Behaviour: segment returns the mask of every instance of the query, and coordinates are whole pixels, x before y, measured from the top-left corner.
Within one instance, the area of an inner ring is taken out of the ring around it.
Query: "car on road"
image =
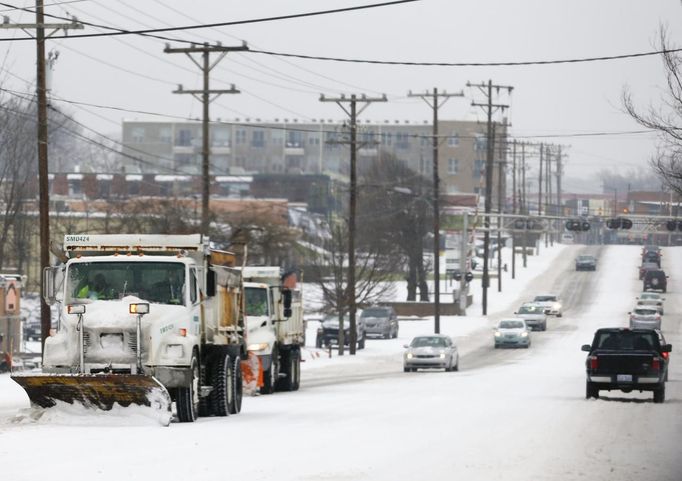
[[[657,270],[659,269],[659,265],[657,263],[653,262],[644,262],[640,265],[639,270],[639,278],[641,281],[644,277],[647,271],[652,270]]]
[[[457,347],[453,340],[448,336],[435,334],[437,335],[430,335],[418,336],[413,339],[410,344],[404,346],[406,350],[404,354],[404,372],[410,372],[422,368],[441,368],[447,371],[459,371],[459,356]]]
[[[544,294],[535,296],[533,302],[540,305],[544,306],[548,315],[554,315],[558,317],[562,317],[563,313],[562,308],[562,304],[558,296],[554,294]]]
[[[648,328],[649,329],[661,329],[661,316],[658,310],[655,306],[647,307],[642,307],[638,306],[629,313],[629,321],[630,329]]]
[[[579,255],[575,261],[575,267],[576,271],[588,270],[589,271],[596,271],[597,264],[597,260],[595,256],[589,255]]]
[[[524,303],[514,314],[516,317],[521,318],[525,321],[527,326],[531,327],[534,331],[535,329],[545,331],[547,327],[547,319],[546,308],[542,305],[533,302],[529,303]]]
[[[668,277],[663,270],[650,270],[646,271],[643,279],[643,291],[655,290],[659,290],[663,292],[667,292],[667,279]]]
[[[369,337],[381,337],[385,339],[396,338],[399,332],[399,325],[396,313],[393,307],[387,306],[372,306],[363,309],[361,317],[364,322],[366,335]]]
[[[637,298],[637,306],[648,307],[655,306],[658,310],[661,315],[664,315],[664,306],[663,302],[665,299],[660,293],[652,292],[642,292]]]
[[[500,320],[494,330],[494,346],[496,349],[503,346],[509,346],[529,348],[531,343],[530,331],[533,331],[526,323],[524,319],[516,318],[508,318]]]
[[[325,316],[321,322],[317,331],[316,342],[316,347],[320,348],[331,345],[338,345],[338,340],[340,328],[340,321],[338,315],[334,314]],[[365,345],[366,335],[364,321],[360,315],[356,319],[356,331],[357,349],[364,349]],[[348,316],[344,316],[343,322],[344,336],[344,345],[350,346],[350,321]]]
[[[663,403],[665,399],[665,386],[668,364],[662,353],[670,353],[672,349],[671,344],[661,344],[659,332],[651,329],[601,328],[595,332],[592,343],[583,345],[581,349],[588,353],[586,360],[586,398],[599,398],[600,390],[620,390],[627,393],[634,391],[653,391],[653,403]]]
[[[652,252],[654,251],[650,251],[645,253],[642,255],[642,262],[646,262],[655,263],[660,269],[661,263],[661,257],[660,253]]]

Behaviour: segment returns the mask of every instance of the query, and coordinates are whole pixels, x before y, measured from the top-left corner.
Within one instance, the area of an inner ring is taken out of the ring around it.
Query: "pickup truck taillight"
[[[661,367],[660,360],[658,357],[654,357],[652,360],[651,367],[654,370],[660,370]]]
[[[666,360],[668,360],[669,356],[669,353],[668,352],[665,352],[661,353],[662,357]]]
[[[597,356],[590,356],[588,359],[590,369],[595,370],[598,368],[598,360]]]

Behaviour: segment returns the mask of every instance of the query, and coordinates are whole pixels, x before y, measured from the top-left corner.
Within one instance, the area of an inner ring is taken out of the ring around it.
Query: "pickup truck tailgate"
[[[596,354],[598,361],[598,367],[592,373],[605,374],[624,374],[643,375],[650,374],[652,370],[651,368],[654,355],[650,353],[637,353],[633,352],[628,354],[616,353],[600,353]]]

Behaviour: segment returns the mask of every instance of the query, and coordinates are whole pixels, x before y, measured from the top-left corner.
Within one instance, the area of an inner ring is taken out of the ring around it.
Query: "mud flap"
[[[29,375],[15,374],[10,377],[23,388],[29,397],[31,404],[46,408],[52,407],[59,401],[71,404],[77,402],[89,408],[110,410],[116,402],[121,406],[138,405],[149,406],[161,411],[169,411],[171,407],[170,395],[164,386],[152,376],[120,374],[33,374]]]

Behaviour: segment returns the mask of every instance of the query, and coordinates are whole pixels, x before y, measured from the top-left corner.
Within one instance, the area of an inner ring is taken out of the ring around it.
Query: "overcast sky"
[[[515,137],[550,142],[567,146],[566,176],[591,180],[602,167],[625,172],[646,166],[655,149],[655,135],[645,133],[591,137],[531,137],[598,132],[624,132],[642,129],[623,112],[620,96],[627,85],[642,108],[659,101],[665,82],[661,59],[657,56],[599,62],[506,67],[394,66],[298,59],[263,54],[238,52],[228,54],[212,71],[211,87],[225,89],[232,83],[243,93],[222,96],[211,104],[211,117],[225,120],[324,119],[344,120],[346,116],[336,104],[319,102],[319,95],[364,94],[374,97],[386,93],[389,102],[372,104],[361,114],[361,120],[421,122],[432,118],[432,111],[420,98],[408,98],[407,91],[422,92],[435,88],[452,92],[464,91],[466,98],[452,98],[440,109],[440,119],[485,120],[484,111],[470,103],[486,101],[479,91],[465,87],[467,81],[478,83],[492,79],[494,83],[515,87],[510,99],[505,93],[497,101],[512,105],[508,113]],[[162,33],[166,37],[236,46],[245,40],[251,49],[283,53],[362,60],[418,62],[507,62],[568,59],[638,53],[656,50],[659,27],[666,24],[674,44],[682,46],[682,7],[679,0],[573,0],[569,1],[527,0],[423,0],[351,12],[213,28]],[[162,117],[55,101],[82,122],[104,134],[120,135],[121,120],[200,117],[202,105],[191,96],[172,94],[179,83],[187,89],[201,88],[201,71],[183,54],[164,54],[165,40],[130,35],[48,41],[47,49],[60,52],[52,73],[53,98],[169,116]],[[81,21],[131,30],[239,21],[379,3],[371,0],[232,1],[220,0],[45,0],[46,12],[57,16],[76,15]],[[6,88],[29,91],[35,79],[35,44],[31,41],[0,42],[1,78]],[[0,11],[14,23],[36,21],[33,15],[0,5]],[[1,0],[18,8],[34,6],[33,0]],[[27,38],[21,30],[4,30],[0,38]],[[71,35],[108,31],[87,26]],[[171,42],[173,48],[184,44]]]

